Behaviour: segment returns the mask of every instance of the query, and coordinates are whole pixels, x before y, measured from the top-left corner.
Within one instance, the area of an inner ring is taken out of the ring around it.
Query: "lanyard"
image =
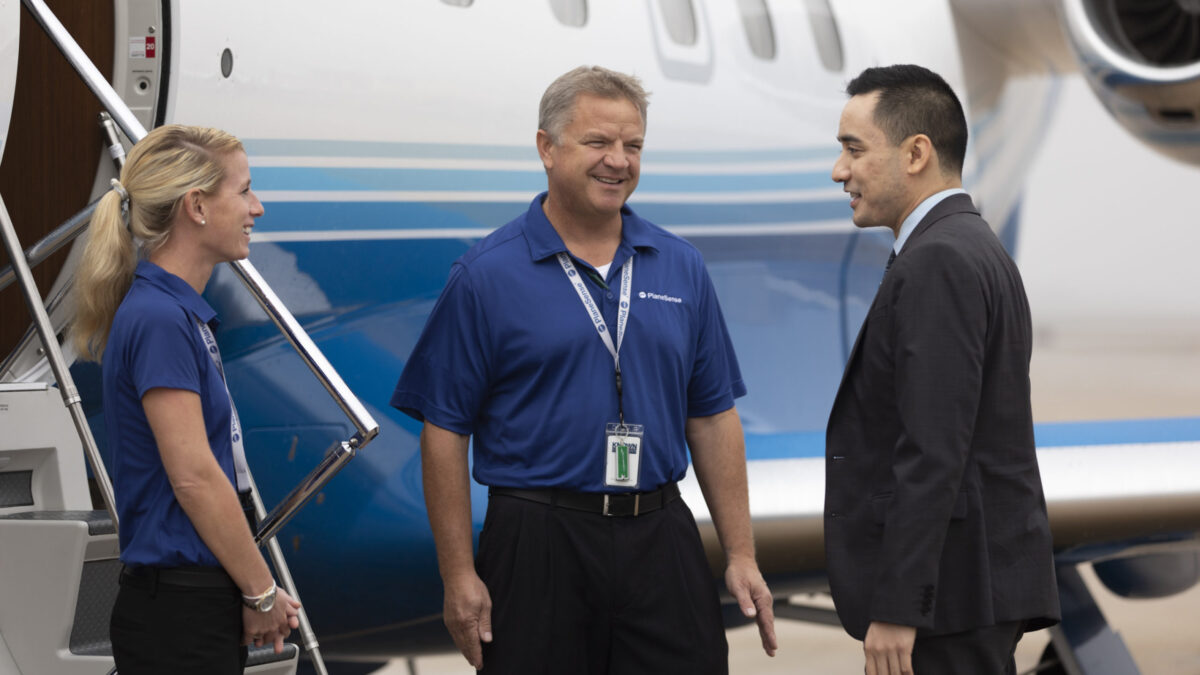
[[[629,257],[621,267],[620,303],[619,304],[615,346],[600,310],[597,306],[570,257],[565,253],[560,252],[556,255],[560,265],[579,297],[601,340],[614,359],[615,377],[618,399],[618,410],[621,424],[624,425],[622,401],[622,383],[619,354],[629,316],[633,269],[633,256]]]
[[[239,493],[250,491],[249,471],[240,430],[239,418],[225,379],[221,357],[214,337],[210,329],[204,322],[197,319],[197,323],[207,352],[218,370],[224,383],[231,410],[231,438],[237,489]]]

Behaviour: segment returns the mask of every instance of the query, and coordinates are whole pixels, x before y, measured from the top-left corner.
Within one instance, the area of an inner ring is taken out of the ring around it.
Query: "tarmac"
[[[1109,327],[1074,327],[1070,332],[1039,327],[1031,373],[1035,419],[1040,422],[1076,420],[1200,417],[1200,325],[1186,325],[1116,330]],[[1098,581],[1087,564],[1080,571],[1113,630],[1120,634],[1144,675],[1200,675],[1200,585],[1167,599],[1131,600],[1113,595]],[[783,620],[776,625],[780,648],[776,658],[768,658],[762,651],[756,629],[752,625],[728,631],[731,675],[804,675],[855,674],[863,672],[861,644],[836,627]],[[450,654],[413,660],[397,659],[374,675],[464,675],[474,672],[458,654]],[[1050,638],[1047,630],[1027,634],[1017,649],[1018,673],[1032,674]]]

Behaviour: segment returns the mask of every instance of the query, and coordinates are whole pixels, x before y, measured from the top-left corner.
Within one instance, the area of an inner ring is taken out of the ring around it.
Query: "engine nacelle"
[[[1080,71],[1114,118],[1133,135],[1159,152],[1189,164],[1200,165],[1200,0],[1060,0],[1065,32],[1078,59]]]
[[[1119,596],[1129,598],[1161,598],[1184,592],[1194,586],[1200,578],[1200,555],[1193,551],[1160,553],[1115,559],[1092,564],[1097,576],[1108,589]]]

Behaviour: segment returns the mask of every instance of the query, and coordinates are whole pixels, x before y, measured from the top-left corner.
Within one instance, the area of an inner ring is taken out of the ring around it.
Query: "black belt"
[[[639,493],[588,493],[554,489],[527,489],[496,487],[489,488],[489,496],[506,496],[558,507],[610,516],[636,516],[660,509],[681,496],[677,483],[670,483],[655,491]]]
[[[138,587],[153,588],[159,585],[165,585],[195,588],[236,589],[237,587],[227,572],[222,567],[200,566],[180,567],[124,566],[121,573],[121,583]]]

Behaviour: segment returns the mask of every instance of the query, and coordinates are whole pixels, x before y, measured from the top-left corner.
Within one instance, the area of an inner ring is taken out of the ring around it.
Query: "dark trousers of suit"
[[[661,509],[634,517],[613,517],[571,510],[495,494],[490,500],[475,565],[491,596],[493,641],[482,645],[485,675],[724,675],[728,674],[726,640],[717,591],[692,514],[682,499],[676,499]]]
[[[915,675],[1016,675],[1014,655],[1015,649],[1024,632],[1024,621],[999,624],[963,632],[916,639],[913,651],[913,667]]]

